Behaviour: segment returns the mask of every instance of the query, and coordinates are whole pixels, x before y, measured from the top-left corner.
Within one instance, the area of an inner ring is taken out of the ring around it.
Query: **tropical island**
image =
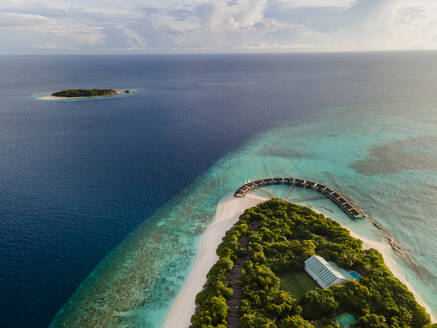
[[[67,90],[63,90],[56,92],[52,93],[51,96],[58,97],[74,98],[75,97],[90,97],[107,96],[114,95],[118,93],[118,91],[113,89],[65,89]]]
[[[133,93],[133,91],[129,90],[102,89],[68,89],[59,91],[53,93],[48,96],[41,97],[38,99],[47,100],[60,100],[67,99],[82,98],[105,97],[123,93],[128,94]]]
[[[428,328],[437,326],[431,323],[430,316],[401,281],[394,276],[385,264],[382,255],[375,248],[363,249],[362,241],[351,236],[348,230],[335,221],[308,208],[277,199],[271,199],[246,210],[228,231],[217,249],[218,260],[209,271],[203,289],[195,298],[195,311],[191,318],[192,328],[209,327],[277,328],[294,327],[327,327],[398,328]]]

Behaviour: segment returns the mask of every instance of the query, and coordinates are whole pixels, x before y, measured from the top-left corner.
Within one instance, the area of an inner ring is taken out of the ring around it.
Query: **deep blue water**
[[[133,230],[184,189],[218,160],[248,142],[258,134],[307,114],[316,114],[332,108],[362,105],[385,108],[391,114],[404,104],[437,103],[436,82],[436,52],[419,53],[253,55],[109,56],[42,56],[0,57],[0,309],[1,327],[45,327],[97,264]],[[85,101],[41,101],[38,97],[60,89],[80,87],[135,89],[136,93],[128,96]]]

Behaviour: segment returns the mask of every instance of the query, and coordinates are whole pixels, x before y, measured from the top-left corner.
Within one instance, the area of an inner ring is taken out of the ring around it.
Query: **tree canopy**
[[[117,91],[113,89],[66,89],[68,90],[63,90],[53,93],[52,92],[52,96],[59,97],[66,97],[70,98],[77,97],[86,97],[105,96],[117,94]]]
[[[382,256],[376,249],[363,250],[361,241],[350,236],[349,232],[337,222],[307,208],[276,199],[274,199],[247,210],[240,217],[239,221],[226,234],[217,250],[219,259],[207,274],[207,281],[202,291],[196,297],[196,312],[191,319],[192,327],[226,327],[229,310],[226,300],[233,294],[230,275],[234,262],[239,258],[244,260],[241,271],[241,296],[239,309],[241,326],[245,328],[317,327],[339,327],[332,320],[335,316],[344,313],[352,313],[358,320],[356,327],[369,328],[373,327],[426,328],[432,327],[429,316],[417,302],[411,292],[392,274],[384,263]],[[352,269],[361,275],[360,281],[349,281],[345,284],[332,286],[326,289],[317,288],[306,292],[300,299],[295,299],[286,291],[280,289],[280,275],[289,272],[302,272],[304,268],[304,261],[315,253],[348,269]],[[247,241],[247,247],[243,247],[240,241],[243,236]]]

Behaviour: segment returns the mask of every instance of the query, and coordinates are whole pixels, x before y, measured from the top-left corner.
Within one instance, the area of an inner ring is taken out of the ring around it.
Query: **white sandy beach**
[[[61,97],[48,95],[48,96],[39,97],[38,99],[43,100],[64,100],[75,99],[86,98],[84,97],[73,97],[75,98],[67,97]]]
[[[396,278],[398,278],[401,282],[407,286],[409,290],[413,293],[418,303],[423,306],[430,315],[432,322],[436,322],[437,319],[434,313],[431,309],[423,300],[419,294],[415,291],[413,287],[407,279],[394,259],[398,255],[396,255],[391,247],[388,243],[384,242],[375,241],[361,236],[356,233],[345,227],[350,233],[354,238],[361,239],[363,242],[363,248],[367,249],[372,248],[376,249],[383,255],[384,261],[387,266]]]
[[[418,303],[423,306],[430,315],[432,322],[437,321],[435,314],[429,306],[414,289],[408,280],[395,260],[396,254],[388,243],[384,241],[378,241],[374,240],[364,237],[353,231],[348,227],[342,224],[343,227],[349,231],[351,236],[357,239],[362,240],[364,249],[368,249],[373,248],[379,251],[382,255],[384,259],[384,262],[396,278],[398,278],[401,282],[407,286],[409,290],[413,293]],[[328,217],[335,219],[332,215],[328,215],[324,213],[323,214]],[[313,211],[320,213],[318,210],[312,207]],[[337,221],[338,222],[341,224],[341,222]]]
[[[190,324],[190,319],[195,310],[195,298],[197,293],[201,291],[203,286],[206,281],[206,275],[211,267],[218,259],[216,254],[216,250],[226,232],[238,221],[239,216],[243,213],[245,209],[252,207],[263,201],[269,200],[268,199],[257,195],[249,194],[242,198],[236,198],[231,195],[219,203],[217,207],[215,220],[202,236],[200,240],[198,254],[193,265],[192,270],[183,288],[179,293],[168,314],[165,322],[162,327],[167,328],[187,328]],[[363,241],[364,249],[375,248],[383,255],[385,263],[394,275],[408,287],[414,294],[417,300],[431,315],[432,322],[436,322],[436,318],[431,309],[414,290],[397,264],[394,259],[395,254],[388,243],[371,240],[361,236],[347,228],[352,236]]]
[[[206,275],[218,258],[216,254],[216,250],[226,232],[238,221],[239,216],[243,213],[245,209],[252,207],[268,199],[258,196],[252,195],[248,195],[244,198],[236,198],[231,195],[219,203],[217,207],[215,220],[202,236],[199,243],[198,253],[189,276],[184,287],[179,293],[168,314],[165,322],[162,327],[169,328],[189,327],[191,317],[194,313],[195,309],[195,297],[201,290],[206,281]]]

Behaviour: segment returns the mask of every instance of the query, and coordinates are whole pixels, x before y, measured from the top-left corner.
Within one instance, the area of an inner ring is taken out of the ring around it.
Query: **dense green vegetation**
[[[53,93],[52,96],[61,97],[67,97],[71,98],[76,97],[87,97],[104,96],[113,95],[117,93],[117,91],[113,89],[66,89],[68,90],[64,90]]]
[[[387,268],[380,253],[376,249],[363,250],[361,241],[351,237],[348,231],[332,220],[307,208],[274,199],[247,210],[240,218],[236,225],[228,231],[217,251],[220,260],[209,271],[204,289],[196,297],[197,312],[192,316],[192,327],[226,327],[228,310],[226,301],[233,292],[229,277],[235,260],[239,257],[244,259],[241,279],[242,295],[240,303],[240,318],[242,327],[272,328],[299,327],[339,327],[331,320],[334,316],[346,312],[354,314],[358,321],[355,327],[370,328],[437,327],[430,324],[430,317],[416,301],[413,295]],[[316,288],[308,291],[298,299],[292,297],[290,293],[280,288],[280,276],[304,272],[304,261],[316,253],[329,261],[333,261],[345,268],[354,270],[361,275],[360,282],[352,281],[326,289]],[[247,249],[240,247],[239,239],[243,236],[248,240]]]

